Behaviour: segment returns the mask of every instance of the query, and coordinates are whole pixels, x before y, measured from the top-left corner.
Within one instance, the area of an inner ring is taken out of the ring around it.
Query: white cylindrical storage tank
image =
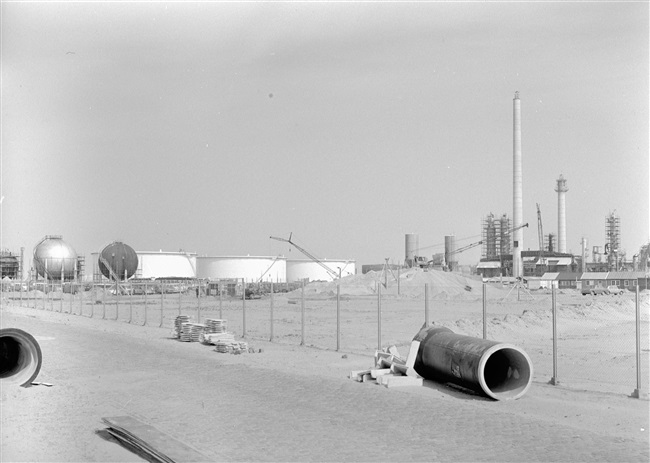
[[[239,279],[244,278],[246,282],[255,282],[259,281],[266,282],[282,283],[286,282],[286,257],[256,256],[201,256],[196,258],[197,277],[201,279]]]
[[[136,251],[137,259],[137,269],[135,273],[136,278],[154,279],[157,278],[196,278],[196,254],[183,252],[147,251]],[[105,279],[96,264],[94,271],[94,280]],[[99,257],[99,253],[92,253],[93,262],[97,263]]]
[[[405,234],[405,261],[408,266],[411,266],[415,260],[415,258],[418,254],[419,250],[419,234]]]
[[[450,271],[456,270],[457,266],[457,259],[455,253],[456,250],[455,235],[445,235],[445,258],[447,266]]]
[[[320,262],[332,271],[329,271],[315,261],[305,259],[303,260],[293,259],[287,260],[286,277],[288,282],[293,282],[307,279],[309,281],[332,281],[336,278],[334,274],[338,274],[340,269],[341,278],[356,274],[356,262],[352,260],[339,260],[325,259]]]

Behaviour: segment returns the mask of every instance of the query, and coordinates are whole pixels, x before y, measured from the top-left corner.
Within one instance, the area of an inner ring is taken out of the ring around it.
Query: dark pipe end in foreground
[[[421,342],[414,368],[424,378],[441,382],[450,382],[482,393],[496,400],[518,399],[527,391],[532,381],[533,369],[531,360],[523,350],[511,344],[497,342],[456,334],[444,327],[431,326],[423,328],[413,339]]]
[[[21,386],[29,386],[37,376],[40,371],[42,360],[42,353],[39,344],[32,335],[22,330],[15,328],[7,328],[5,329],[0,329],[0,382],[4,384],[15,384]]]

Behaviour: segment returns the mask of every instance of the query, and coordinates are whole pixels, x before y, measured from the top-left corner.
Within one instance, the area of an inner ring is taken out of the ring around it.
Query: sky
[[[647,2],[313,2],[124,2],[1,2],[1,120],[0,247],[17,254],[23,246],[27,257],[45,235],[59,235],[85,258],[114,241],[122,241],[138,251],[186,251],[208,256],[241,255],[304,257],[299,250],[269,236],[288,238],[321,259],[355,259],[358,265],[404,261],[406,234],[417,233],[422,255],[444,252],[444,236],[455,235],[458,248],[479,243],[483,219],[489,214],[513,216],[513,96],[520,92],[522,117],[523,214],[525,223],[523,249],[539,250],[536,203],[540,205],[544,234],[558,233],[556,179],[566,177],[567,250],[580,255],[582,236],[590,246],[604,246],[606,217],[613,212],[620,218],[622,248],[630,259],[650,239],[649,146],[649,7]],[[476,264],[481,256],[481,245],[458,254],[460,264]]]

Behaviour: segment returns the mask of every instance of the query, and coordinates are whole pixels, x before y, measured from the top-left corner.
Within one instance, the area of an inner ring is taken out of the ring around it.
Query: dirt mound
[[[398,273],[394,271],[388,274],[372,271],[365,274],[348,276],[343,278],[337,282],[312,282],[305,286],[305,297],[311,299],[328,299],[336,296],[337,284],[340,284],[340,290],[341,296],[354,297],[373,296],[377,294],[378,288],[381,284],[382,296],[412,298],[423,298],[425,294],[425,285],[429,284],[429,298],[440,300],[475,300],[482,297],[482,283],[481,279],[444,271],[424,271],[420,269],[406,269]],[[488,297],[497,297],[505,295],[505,290],[488,285]],[[300,297],[300,289],[287,294],[291,298]]]

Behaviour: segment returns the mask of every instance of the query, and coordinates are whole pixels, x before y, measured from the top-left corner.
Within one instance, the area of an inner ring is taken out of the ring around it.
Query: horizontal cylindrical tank
[[[340,269],[341,278],[356,274],[356,262],[352,260],[323,259],[320,262],[331,270],[329,271],[317,262],[305,259],[294,259],[287,260],[286,269],[286,281],[293,282],[308,279],[308,281],[332,281],[335,279],[334,274],[338,275]]]
[[[98,259],[98,267],[102,274],[107,278],[113,280],[123,280],[131,278],[135,274],[138,267],[138,256],[133,248],[121,242],[117,241],[106,246],[101,252]]]
[[[225,279],[244,278],[246,282],[269,281],[282,283],[286,282],[286,265],[287,261],[285,257],[251,256],[204,256],[196,258],[197,272],[197,277],[203,279]]]
[[[525,352],[514,345],[459,335],[444,327],[429,326],[424,328],[413,339],[420,342],[414,368],[422,377],[441,382],[450,382],[482,393],[496,400],[515,399],[520,397],[529,389],[533,375],[532,361]]]
[[[34,264],[35,269],[39,275],[54,280],[59,280],[63,279],[69,281],[75,279],[75,269],[77,261],[77,255],[74,249],[59,236],[47,236],[38,243],[33,252]]]

